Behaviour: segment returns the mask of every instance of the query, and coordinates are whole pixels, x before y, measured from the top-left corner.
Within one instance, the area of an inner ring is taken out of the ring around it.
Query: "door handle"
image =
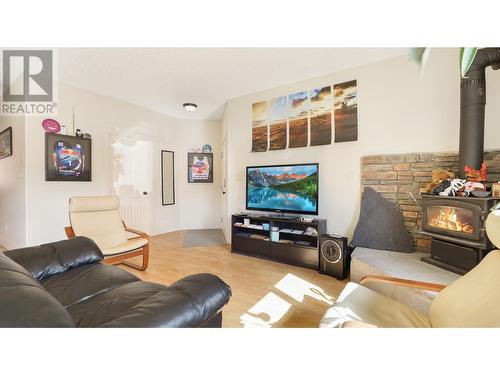
[[[149,194],[147,193],[149,192],[144,191],[142,193],[144,196]]]

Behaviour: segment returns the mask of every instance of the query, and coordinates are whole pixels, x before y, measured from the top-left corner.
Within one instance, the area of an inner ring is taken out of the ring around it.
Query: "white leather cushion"
[[[69,213],[80,212],[87,212],[102,211],[119,210],[119,197],[115,196],[76,196],[70,198],[69,207]]]
[[[341,327],[342,328],[379,328],[376,326],[365,322],[357,321],[348,321],[344,323],[343,323]]]
[[[489,214],[486,221],[485,225],[489,240],[498,248],[500,248],[500,210],[496,209]]]
[[[402,304],[388,298],[361,285],[349,282],[343,290],[337,300],[331,308],[329,308],[320,323],[320,327],[325,328],[336,328],[341,327],[346,321],[361,321],[378,327],[391,328],[398,327],[402,328],[419,327],[430,327],[430,323],[428,317]]]
[[[500,250],[494,250],[489,253],[477,266],[443,290],[436,297],[431,307],[431,312],[430,319],[433,327],[500,327]]]
[[[126,233],[120,216],[117,210],[111,211],[81,212],[70,213],[70,221],[75,235],[88,237],[95,241],[103,253],[105,249],[106,249],[125,244],[127,241]]]
[[[140,237],[128,239],[126,243],[113,247],[109,248],[105,248],[101,250],[105,256],[111,256],[136,250],[141,248],[149,242],[145,239]]]
[[[420,252],[408,253],[401,253],[389,251],[376,250],[357,246],[351,256],[350,273],[350,280],[358,284],[364,276],[371,275],[388,276],[448,285],[460,277],[460,275],[439,268],[421,261],[421,257],[430,255],[429,254]],[[371,282],[363,285],[386,296],[398,302],[403,303],[427,316],[430,314],[430,306],[437,293],[418,289],[414,289],[382,283]]]

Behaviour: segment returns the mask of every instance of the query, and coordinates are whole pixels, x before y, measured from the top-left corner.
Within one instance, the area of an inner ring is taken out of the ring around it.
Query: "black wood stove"
[[[432,236],[431,256],[421,260],[463,275],[480,262],[484,256],[493,246],[488,239],[485,229],[485,221],[491,209],[500,199],[492,198],[460,197],[445,197],[433,195],[423,195],[423,201],[422,233]],[[460,92],[460,131],[459,154],[459,173],[461,178],[465,177],[464,166],[470,166],[475,169],[480,169],[483,161],[486,94],[486,68],[490,66],[495,70],[500,69],[500,48],[484,48],[478,50],[469,68],[465,77],[461,79]]]
[[[431,256],[422,258],[423,261],[460,274],[464,274],[479,263],[489,250],[494,248],[487,236],[485,229],[485,221],[492,207],[500,201],[500,199],[489,197],[485,198],[467,197],[445,197],[437,195],[422,195],[422,233],[432,237],[431,250]]]

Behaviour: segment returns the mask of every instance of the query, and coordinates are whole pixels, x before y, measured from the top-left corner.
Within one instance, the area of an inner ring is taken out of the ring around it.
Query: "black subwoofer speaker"
[[[349,268],[349,264],[350,250],[348,244],[348,239],[345,237],[339,237],[331,235],[321,235],[319,239],[319,273],[330,275],[340,280],[346,279]]]

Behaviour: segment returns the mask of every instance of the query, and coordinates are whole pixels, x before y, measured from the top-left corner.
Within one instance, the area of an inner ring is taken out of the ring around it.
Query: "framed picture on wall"
[[[45,169],[46,181],[91,181],[91,156],[92,152],[91,147],[91,138],[86,138],[50,133],[45,133],[46,144],[45,151]]]
[[[213,183],[213,153],[188,153],[188,183]]]
[[[171,205],[175,204],[175,170],[174,151],[162,150],[161,153],[161,175],[162,197],[162,205],[164,206]]]
[[[9,127],[1,132],[0,133],[0,159],[6,158],[7,157],[12,156],[12,127]]]

